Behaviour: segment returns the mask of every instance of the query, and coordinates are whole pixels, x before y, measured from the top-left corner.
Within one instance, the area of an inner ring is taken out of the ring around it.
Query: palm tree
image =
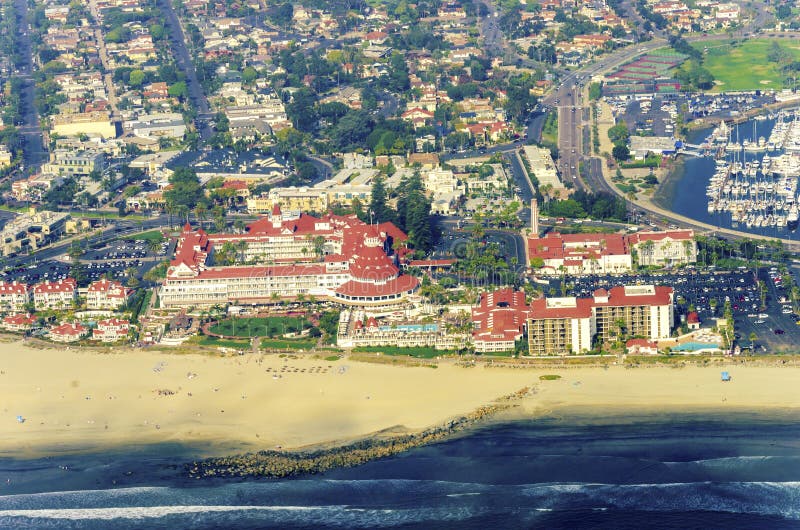
[[[161,244],[162,244],[159,240],[155,239],[149,239],[147,245],[148,245],[148,249],[154,254],[152,255],[156,255],[157,253],[161,248]]]
[[[195,214],[198,221],[201,229],[204,227],[204,222],[207,217],[207,213],[208,211],[206,206],[202,203],[198,203],[195,208]]]

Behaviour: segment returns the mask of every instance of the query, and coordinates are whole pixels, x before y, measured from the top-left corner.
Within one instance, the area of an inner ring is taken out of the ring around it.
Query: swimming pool
[[[691,342],[687,342],[676,346],[671,348],[671,351],[676,351],[680,352],[685,351],[691,352],[708,349],[719,349],[719,345],[714,343]]]

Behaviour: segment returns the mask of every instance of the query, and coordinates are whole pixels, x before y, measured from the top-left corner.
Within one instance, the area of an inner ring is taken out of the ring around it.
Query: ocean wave
[[[541,484],[527,485],[522,492],[537,504],[545,502],[554,507],[569,508],[577,503],[584,506],[602,504],[618,509],[637,510],[660,512],[671,511],[712,511],[736,514],[750,514],[775,516],[800,521],[800,482],[721,482],[703,481],[696,482],[637,484]]]
[[[469,482],[393,479],[349,480],[322,479],[267,482],[249,482],[192,488],[146,487],[30,494],[0,497],[0,527],[13,527],[16,521],[83,521],[174,519],[183,522],[251,519],[279,526],[295,524],[363,528],[417,524],[454,523],[491,514],[513,514],[521,521],[531,522],[548,513],[574,510],[609,511],[627,510],[649,512],[720,512],[778,517],[800,522],[800,482],[739,481],[723,482],[708,481],[630,484],[566,482],[492,485]]]
[[[155,518],[179,514],[198,514],[218,512],[257,511],[313,511],[329,509],[332,507],[308,506],[219,506],[197,505],[195,506],[157,506],[135,507],[96,508],[17,510],[0,510],[0,519],[7,517],[12,518],[17,517],[51,519],[86,520],[140,519]]]

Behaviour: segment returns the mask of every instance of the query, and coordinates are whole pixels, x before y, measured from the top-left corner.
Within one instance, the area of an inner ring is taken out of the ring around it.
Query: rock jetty
[[[252,477],[282,478],[322,473],[331,469],[357,466],[373,460],[392,456],[414,448],[441,441],[501,411],[513,406],[510,402],[529,394],[530,389],[524,388],[510,395],[501,397],[497,403],[480,407],[468,414],[436,427],[430,428],[420,432],[393,436],[386,438],[373,438],[360,440],[349,444],[332,448],[312,451],[280,451],[268,450],[231,456],[211,458],[187,464],[186,471],[191,478]]]

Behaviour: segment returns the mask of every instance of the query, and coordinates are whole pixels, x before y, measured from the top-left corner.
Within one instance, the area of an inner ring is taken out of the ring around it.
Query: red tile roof
[[[637,288],[641,289],[648,286],[629,286],[627,295],[625,286],[616,286],[609,291],[608,298],[608,302],[594,302],[595,306],[617,307],[628,306],[639,306],[643,305],[652,306],[659,306],[670,305],[672,301],[673,288],[668,286],[655,286],[652,294],[636,294],[631,291]]]
[[[545,319],[575,319],[590,318],[592,314],[592,308],[595,302],[590,298],[574,298],[575,302],[574,306],[557,305],[548,305],[546,298],[540,298],[531,303],[532,308],[531,317],[536,320]]]
[[[270,276],[277,277],[298,276],[321,275],[327,274],[324,264],[298,264],[291,265],[232,267],[214,267],[201,271],[195,279],[201,280],[206,279],[236,278],[249,277],[266,277]]]
[[[101,278],[101,279],[91,283],[88,288],[88,292],[105,292],[107,297],[114,298],[125,298],[132,291],[125,288],[120,282],[113,280],[109,280],[105,278]]]
[[[680,241],[689,240],[693,240],[694,236],[693,230],[667,230],[669,231],[647,232],[641,232],[633,234],[629,236],[629,241],[631,245],[646,241],[660,241],[668,238],[674,240]]]
[[[57,293],[55,292],[65,293],[74,292],[77,288],[77,283],[75,279],[71,278],[66,278],[55,282],[45,281],[35,285],[34,290],[34,294]]]
[[[86,333],[87,329],[80,324],[76,323],[72,324],[70,323],[67,323],[51,328],[49,332],[51,335],[74,336],[78,336]]]
[[[387,295],[395,295],[410,291],[415,290],[419,284],[418,278],[408,275],[404,275],[389,281],[384,284],[378,285],[371,283],[355,281],[352,280],[345,283],[335,290],[337,295],[360,297],[375,297]]]
[[[636,347],[637,348],[641,347],[646,348],[653,348],[657,349],[658,345],[656,342],[641,338],[637,338],[635,339],[631,339],[626,342],[626,348],[632,348]]]
[[[7,294],[26,294],[29,288],[28,284],[20,283],[15,281],[13,282],[0,282],[0,295]]]
[[[19,326],[24,325],[31,325],[37,321],[37,317],[33,316],[29,314],[16,314],[14,315],[10,315],[3,318],[3,322],[7,324],[15,325]]]
[[[398,268],[394,265],[381,247],[369,246],[365,246],[351,259],[349,269],[351,274],[354,279],[373,282],[386,280],[396,277],[399,272]]]

